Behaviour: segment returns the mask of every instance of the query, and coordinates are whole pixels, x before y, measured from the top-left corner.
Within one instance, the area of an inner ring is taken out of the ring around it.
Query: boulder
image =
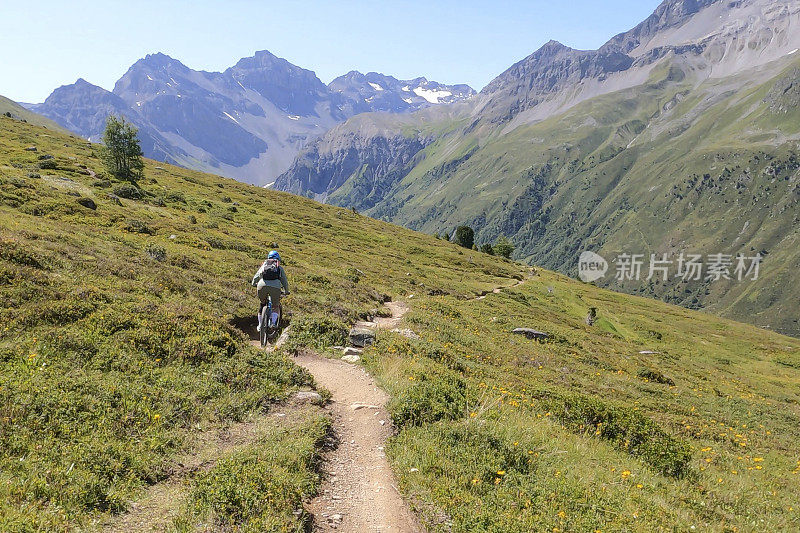
[[[117,195],[113,194],[108,194],[107,196],[111,202],[119,206],[123,205],[120,199]]]
[[[593,326],[597,319],[597,309],[593,307],[591,308],[590,308],[586,318],[585,321],[588,326]]]
[[[298,403],[320,403],[323,401],[322,397],[319,393],[312,391],[298,391],[293,396],[293,400]]]
[[[37,147],[35,146],[30,146],[26,148],[25,147],[25,151],[35,152],[37,151]]]
[[[347,347],[349,348],[343,348],[343,354],[344,356],[353,355],[360,356],[363,352],[363,350],[359,348]]]
[[[528,328],[515,328],[512,333],[524,336],[529,339],[544,339],[549,338],[549,334],[543,332]]]
[[[350,355],[346,355],[341,358],[344,361],[348,363],[354,364],[361,360],[359,355],[352,354]]]
[[[96,210],[97,206],[95,202],[90,198],[86,197],[81,197],[76,200],[78,204],[79,204],[84,207],[92,210]]]
[[[349,333],[349,340],[351,345],[355,347],[362,348],[374,344],[375,338],[375,333],[369,329],[363,328],[352,328]]]

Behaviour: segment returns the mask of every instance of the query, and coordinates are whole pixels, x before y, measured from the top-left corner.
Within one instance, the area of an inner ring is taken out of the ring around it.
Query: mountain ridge
[[[402,80],[376,73],[359,74],[361,78],[378,77],[386,87],[374,87],[343,75],[326,86],[312,71],[295,65],[263,49],[221,72],[198,71],[161,52],[149,54],[133,63],[110,92],[80,78],[75,83],[57,88],[42,104],[29,105],[31,109],[90,139],[98,139],[108,114],[124,115],[140,129],[145,154],[156,159],[265,185],[287,169],[298,152],[312,139],[355,114],[379,110],[400,113],[471,98],[476,92],[465,85],[444,85],[421,78]]]

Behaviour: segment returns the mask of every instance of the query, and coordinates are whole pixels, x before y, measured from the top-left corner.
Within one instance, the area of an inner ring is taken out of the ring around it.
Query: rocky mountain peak
[[[724,0],[664,0],[650,16],[641,23],[627,32],[622,33],[614,37],[599,50],[601,51],[619,51],[625,53],[629,53],[641,44],[660,32],[683,23],[704,8]],[[738,2],[731,2],[732,6]]]
[[[537,50],[531,57],[533,58],[540,59],[551,58],[563,53],[574,51],[576,50],[567,46],[556,40],[550,40]]]

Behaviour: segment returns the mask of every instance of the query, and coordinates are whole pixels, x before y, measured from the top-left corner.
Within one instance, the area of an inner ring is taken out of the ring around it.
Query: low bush
[[[546,397],[542,402],[562,423],[574,430],[591,431],[603,439],[611,442],[618,448],[640,458],[662,475],[679,478],[685,476],[689,471],[689,463],[691,459],[691,447],[685,442],[672,436],[663,430],[659,424],[637,411],[630,408],[607,404],[598,398],[574,394],[567,395]]]
[[[319,446],[329,429],[329,419],[320,415],[310,415],[302,423],[272,429],[257,443],[218,462],[213,468],[199,476],[192,491],[187,511],[178,521],[178,525],[185,524],[187,530],[199,518],[209,520],[216,530],[257,531],[304,531],[311,521],[302,507],[296,508],[297,503],[315,493],[319,479],[313,468]]]
[[[651,382],[672,386],[676,385],[675,384],[674,380],[664,375],[660,372],[656,370],[648,369],[640,369],[638,372],[638,376],[646,381]]]
[[[156,232],[151,228],[144,222],[139,220],[128,220],[124,226],[124,229],[132,233],[152,235]]]
[[[165,261],[167,257],[166,249],[162,246],[153,243],[147,245],[145,249],[145,253],[150,257],[155,260],[161,262]]]
[[[134,185],[129,183],[125,183],[114,188],[113,193],[117,196],[121,198],[133,200],[140,200],[143,196],[143,192],[138,188]]]
[[[313,315],[302,317],[292,322],[292,335],[286,347],[291,351],[295,351],[305,346],[323,350],[330,346],[343,345],[347,342],[349,329],[345,323],[328,315]]]
[[[453,420],[463,417],[467,409],[467,387],[463,379],[454,372],[443,370],[431,370],[424,372],[417,372],[410,378],[411,384],[396,395],[389,404],[389,409],[393,422],[397,427],[416,426],[436,422],[440,420]]]

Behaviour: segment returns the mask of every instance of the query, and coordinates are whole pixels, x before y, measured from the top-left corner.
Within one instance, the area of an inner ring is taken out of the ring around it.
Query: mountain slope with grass
[[[62,133],[69,133],[69,131],[60,126],[55,122],[29,110],[13,101],[0,95],[0,114],[8,117],[26,121],[31,124],[44,127]]]
[[[269,414],[289,409],[292,392],[315,387],[310,375],[292,363],[292,355],[310,349],[333,356],[356,320],[385,313],[388,298],[411,307],[397,331],[377,331],[377,343],[363,353],[363,363],[390,395],[389,410],[397,432],[386,449],[404,495],[430,531],[675,530],[792,530],[800,526],[797,441],[800,437],[800,342],[769,331],[642,298],[615,293],[549,272],[481,254],[337,207],[151,161],[136,186],[105,178],[94,144],[0,116],[0,521],[2,531],[100,528],[180,471],[179,510],[172,529],[302,530],[310,518],[302,506],[319,488],[318,457],[329,423],[324,412],[313,410],[284,423]],[[275,354],[255,349],[242,331],[252,326],[256,304],[250,278],[269,248],[278,246],[293,286],[285,305],[292,314],[289,342]],[[229,427],[241,433],[242,424],[265,425],[255,438],[217,450],[203,468],[189,469],[181,458]],[[510,332],[524,326],[548,334],[536,340]],[[585,319],[591,307],[597,311],[592,326]]]
[[[580,252],[591,249],[611,261],[620,254],[667,255],[675,263],[681,253],[764,256],[762,275],[758,281],[685,282],[672,276],[666,281],[616,282],[613,269],[600,284],[753,323],[797,336],[800,332],[797,286],[800,184],[800,113],[797,106],[800,77],[800,3],[757,0],[738,2],[668,0],[646,21],[595,51],[575,50],[553,41],[501,74],[472,101],[400,117],[371,114],[354,117],[313,143],[276,182],[276,188],[301,194],[425,232],[450,234],[461,223],[474,227],[478,244],[495,242],[501,234],[515,241],[516,258],[576,276]]]

